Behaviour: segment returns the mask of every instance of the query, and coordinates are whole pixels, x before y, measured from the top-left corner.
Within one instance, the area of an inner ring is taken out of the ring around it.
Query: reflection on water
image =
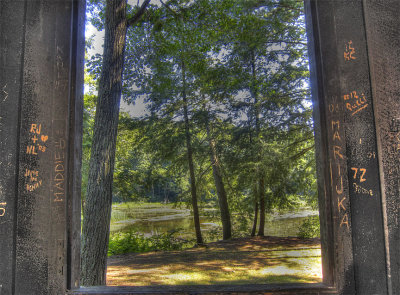
[[[128,225],[126,222],[118,223],[114,226],[111,231],[123,231],[121,232],[133,231],[143,233],[146,235],[155,234],[159,234],[180,229],[184,232],[191,231],[194,227],[194,222],[191,216],[182,217],[178,215],[173,218],[169,218],[165,220],[156,219],[136,220],[129,220]],[[201,226],[202,230],[206,230],[213,226],[217,226],[216,224],[211,222],[212,220],[208,218],[202,217],[200,218]]]
[[[142,233],[146,236],[180,230],[183,235],[192,235],[194,230],[194,222],[189,210],[174,208],[170,206],[154,205],[149,205],[137,207],[126,207],[117,205],[113,205],[111,232],[125,232],[132,231]],[[310,211],[308,210],[295,213],[277,214],[267,215],[265,227],[265,235],[282,237],[289,236],[297,236],[300,224],[309,216],[318,214],[318,211]],[[219,221],[214,217],[208,217],[204,216],[200,218],[202,232],[221,226]]]
[[[282,237],[293,236],[297,236],[299,229],[299,227],[306,217],[298,217],[292,218],[288,217],[286,218],[282,218],[266,221],[265,226],[265,230],[264,232],[266,236],[273,236]]]

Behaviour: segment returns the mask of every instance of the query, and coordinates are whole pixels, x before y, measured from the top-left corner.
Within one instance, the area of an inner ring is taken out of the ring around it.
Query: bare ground
[[[274,237],[254,237],[252,238],[242,238],[210,243],[205,246],[196,247],[180,251],[137,253],[111,256],[108,260],[107,279],[107,285],[118,286],[175,285],[242,284],[298,283],[317,283],[322,281],[320,243],[319,239],[301,239],[293,237],[284,238]]]

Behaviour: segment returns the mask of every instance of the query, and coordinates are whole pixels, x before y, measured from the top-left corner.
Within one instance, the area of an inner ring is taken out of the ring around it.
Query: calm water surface
[[[159,234],[168,232],[178,230],[184,234],[192,235],[194,228],[193,218],[190,214],[190,210],[174,208],[168,205],[167,206],[147,204],[139,207],[127,207],[119,205],[113,205],[111,229],[112,233],[121,232],[133,231],[142,233],[147,236],[155,234]],[[270,236],[277,236],[281,237],[290,236],[296,236],[300,225],[309,215],[318,215],[317,211],[307,210],[295,213],[278,214],[268,215],[265,226],[265,235]],[[200,219],[202,231],[206,232],[212,229],[216,229],[220,225],[217,218],[203,216]]]

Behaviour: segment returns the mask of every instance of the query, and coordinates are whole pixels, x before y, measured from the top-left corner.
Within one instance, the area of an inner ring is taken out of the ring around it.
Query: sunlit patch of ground
[[[119,255],[110,257],[108,261],[107,284],[117,286],[173,285],[222,284],[258,284],[281,283],[317,283],[322,281],[321,258],[320,244],[317,239],[302,240],[297,238],[258,237],[250,238],[235,239],[225,242],[208,243],[207,247],[198,247],[181,251],[167,252],[152,252],[148,253]]]

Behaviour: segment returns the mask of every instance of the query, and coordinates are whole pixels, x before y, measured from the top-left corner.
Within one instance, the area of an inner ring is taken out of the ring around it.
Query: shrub
[[[308,216],[306,220],[299,226],[299,230],[298,237],[303,238],[310,238],[319,237],[320,235],[320,228],[319,217],[318,215],[314,215],[312,216]]]
[[[166,233],[146,237],[142,234],[136,232],[130,231],[131,232],[110,234],[108,254],[109,256],[114,255],[128,253],[136,253],[162,250],[166,251],[171,250],[180,250],[187,247],[191,241],[184,240],[174,237],[174,234],[179,231],[174,231]]]
[[[250,235],[251,230],[250,223],[251,225],[251,220],[247,217],[243,215],[239,215],[232,218],[232,233],[234,238],[237,238],[246,237]]]

